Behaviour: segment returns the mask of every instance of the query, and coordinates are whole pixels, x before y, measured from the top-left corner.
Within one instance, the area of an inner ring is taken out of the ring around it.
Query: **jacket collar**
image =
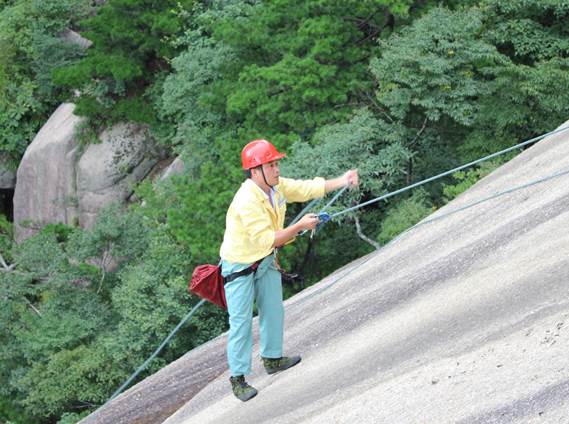
[[[256,199],[263,203],[266,209],[272,214],[276,216],[275,208],[271,204],[271,202],[268,195],[251,179],[247,179],[243,184],[249,192],[253,193]],[[273,195],[273,202],[277,202],[276,196],[275,196],[278,191],[276,188],[271,188]]]
[[[265,199],[269,200],[269,195],[262,190],[254,181],[248,178],[244,183],[248,189],[248,190],[256,193],[257,197],[261,195],[263,199]],[[276,186],[271,188],[270,190],[271,190],[273,194],[274,199],[274,195],[279,191],[274,187],[278,187],[278,185]]]

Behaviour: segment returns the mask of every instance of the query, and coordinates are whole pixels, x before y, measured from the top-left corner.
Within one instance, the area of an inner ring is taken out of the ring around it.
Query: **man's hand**
[[[346,172],[343,176],[345,183],[344,185],[348,187],[352,186],[353,187],[357,186],[359,184],[359,180],[357,168]]]
[[[305,230],[314,230],[320,221],[318,215],[310,213],[303,216],[299,221],[292,225],[282,230],[275,231],[275,238],[272,247],[281,247],[300,233]]]
[[[358,172],[357,169],[347,171],[345,174],[336,178],[330,180],[326,180],[325,185],[325,192],[328,193],[335,190],[339,189],[343,187],[353,187],[358,186],[359,182]]]
[[[317,225],[320,221],[318,215],[317,215],[313,213],[310,213],[305,215],[300,219],[298,223],[299,227],[303,230],[311,230],[315,229]]]

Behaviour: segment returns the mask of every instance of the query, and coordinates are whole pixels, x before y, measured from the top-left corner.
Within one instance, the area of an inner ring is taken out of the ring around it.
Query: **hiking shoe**
[[[238,399],[244,402],[247,401],[257,395],[258,391],[247,383],[246,382],[244,376],[240,375],[241,376],[230,377],[230,381],[232,386],[233,393]]]
[[[301,356],[294,356],[292,357],[270,358],[262,358],[265,369],[268,374],[272,374],[281,371],[285,370],[294,366],[301,361]]]

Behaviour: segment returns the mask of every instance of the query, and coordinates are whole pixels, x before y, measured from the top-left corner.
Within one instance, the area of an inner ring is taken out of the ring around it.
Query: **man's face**
[[[279,179],[280,173],[278,161],[273,161],[262,165],[268,185],[272,186],[279,184]]]

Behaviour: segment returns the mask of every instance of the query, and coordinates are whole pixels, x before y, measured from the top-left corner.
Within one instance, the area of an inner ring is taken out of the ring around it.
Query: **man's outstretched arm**
[[[325,191],[326,193],[348,186],[357,186],[359,183],[358,172],[355,168],[354,170],[350,170],[341,176],[336,178],[325,181]]]

